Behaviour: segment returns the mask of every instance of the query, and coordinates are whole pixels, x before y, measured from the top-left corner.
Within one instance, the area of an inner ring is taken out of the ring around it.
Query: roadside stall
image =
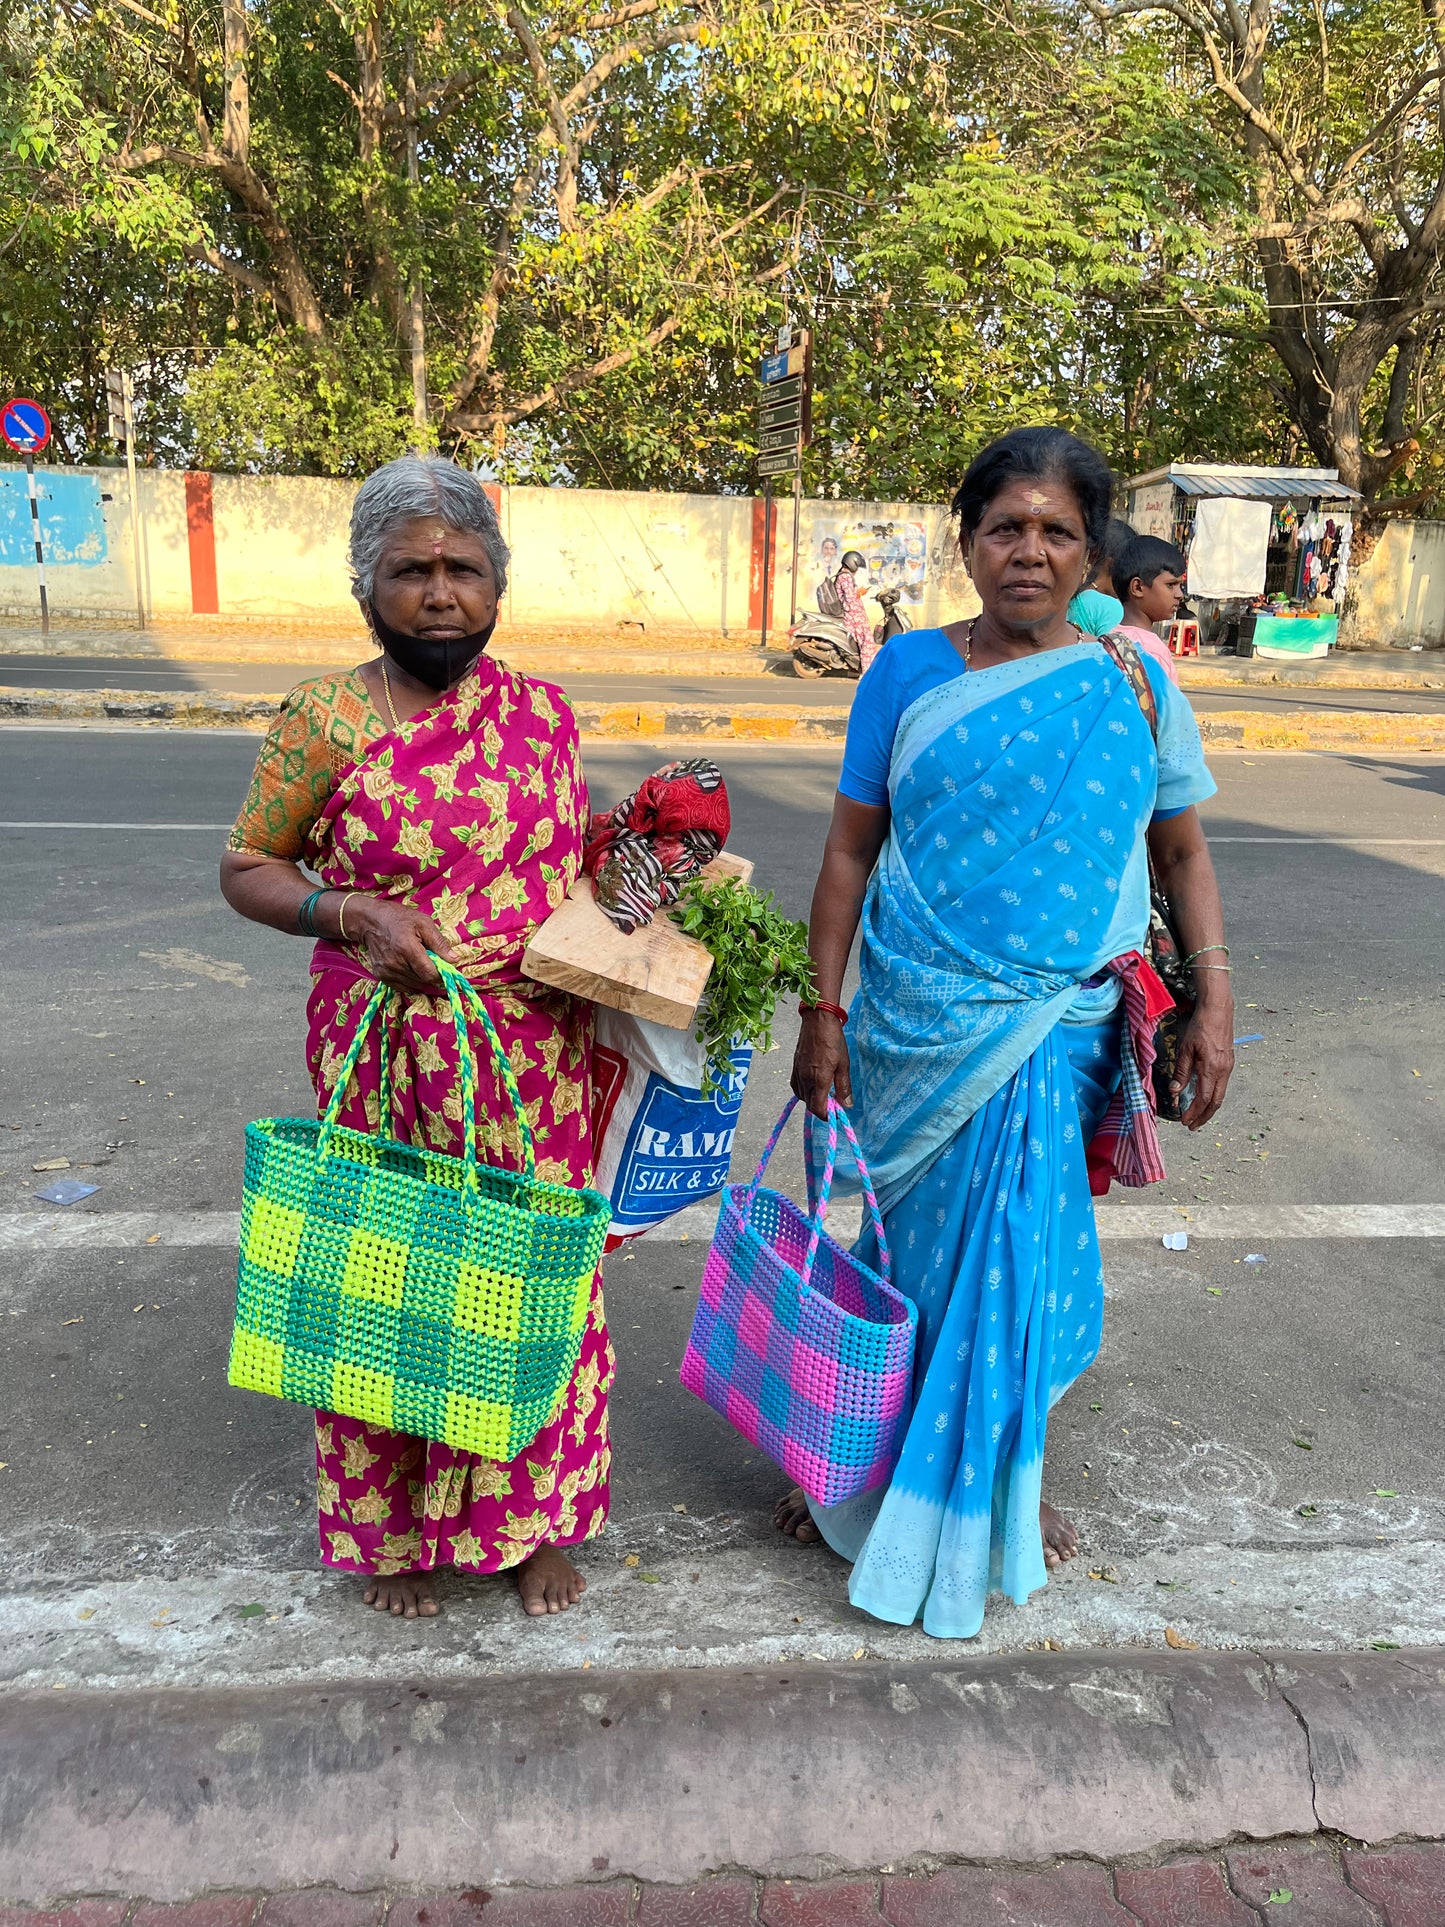
[[[1324,657],[1337,640],[1338,613],[1348,578],[1354,504],[1363,499],[1331,469],[1177,463],[1132,478],[1124,484],[1127,519],[1138,532],[1171,541],[1188,558],[1187,594],[1198,615],[1204,640],[1228,651],[1277,659]]]

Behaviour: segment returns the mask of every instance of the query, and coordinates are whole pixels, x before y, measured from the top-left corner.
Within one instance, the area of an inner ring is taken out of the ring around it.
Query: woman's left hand
[[[1223,1102],[1234,1063],[1233,1031],[1234,1015],[1232,998],[1225,997],[1215,1002],[1201,1002],[1183,1031],[1171,1089],[1179,1093],[1194,1079],[1196,1093],[1180,1119],[1188,1129],[1196,1132],[1213,1119]]]

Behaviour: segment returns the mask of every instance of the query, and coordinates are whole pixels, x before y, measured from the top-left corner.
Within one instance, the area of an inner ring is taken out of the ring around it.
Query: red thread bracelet
[[[836,1003],[821,999],[817,999],[811,1004],[805,1005],[803,1009],[820,1011],[836,1018],[840,1025],[846,1025],[848,1018],[848,1013],[845,1008]]]

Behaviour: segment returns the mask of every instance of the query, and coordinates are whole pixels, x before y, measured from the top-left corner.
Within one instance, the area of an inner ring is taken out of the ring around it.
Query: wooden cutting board
[[[680,1029],[691,1028],[714,960],[701,943],[681,931],[665,909],[630,935],[624,935],[597,906],[592,879],[583,876],[574,884],[568,898],[536,931],[522,959],[522,973],[530,979],[621,1011]],[[749,882],[755,865],[725,850],[701,872],[709,880],[733,876]]]

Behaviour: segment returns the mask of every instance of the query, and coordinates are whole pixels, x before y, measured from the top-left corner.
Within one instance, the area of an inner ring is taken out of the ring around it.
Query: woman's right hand
[[[436,922],[413,908],[384,899],[358,895],[351,898],[344,909],[348,928],[364,943],[370,963],[381,981],[406,992],[433,995],[440,991],[441,979],[430,951],[449,962],[455,961],[453,948]]]
[[[795,1054],[791,1085],[793,1091],[816,1117],[826,1121],[830,1092],[845,1109],[852,1105],[850,1064],[843,1028],[837,1018],[823,1011],[806,1009],[802,1010],[802,1026]]]

